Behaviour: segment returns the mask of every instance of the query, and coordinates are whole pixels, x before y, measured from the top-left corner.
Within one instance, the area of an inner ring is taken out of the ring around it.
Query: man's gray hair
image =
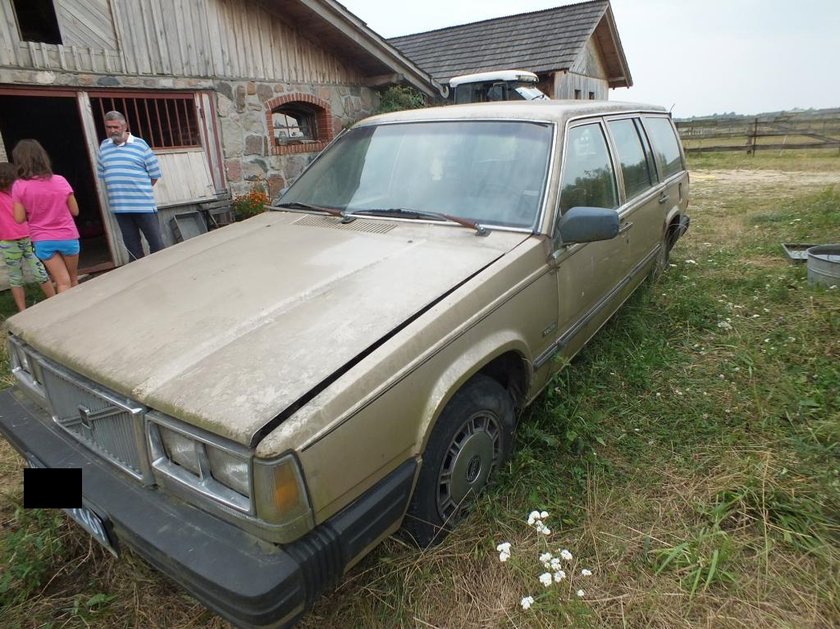
[[[104,121],[109,121],[116,120],[126,124],[126,119],[123,114],[116,110],[112,110],[105,114]]]

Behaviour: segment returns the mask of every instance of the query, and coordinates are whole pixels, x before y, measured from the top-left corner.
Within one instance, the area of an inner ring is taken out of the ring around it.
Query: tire
[[[510,394],[498,382],[484,375],[476,375],[456,393],[444,409],[433,430],[424,452],[421,470],[403,526],[404,531],[422,548],[440,542],[468,512],[482,491],[492,479],[495,471],[508,457],[512,448],[515,423],[514,405]]]
[[[651,273],[652,279],[656,281],[661,278],[664,273],[668,270],[670,262],[670,252],[674,245],[674,239],[672,227],[668,226],[664,236]]]

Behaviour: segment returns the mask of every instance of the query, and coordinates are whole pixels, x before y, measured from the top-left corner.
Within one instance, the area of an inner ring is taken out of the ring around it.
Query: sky
[[[634,86],[610,90],[610,99],[665,105],[679,118],[725,113],[749,114],[792,109],[840,107],[840,0],[610,0]],[[558,0],[345,0],[341,3],[381,36],[388,38],[514,14],[541,10],[575,2]]]

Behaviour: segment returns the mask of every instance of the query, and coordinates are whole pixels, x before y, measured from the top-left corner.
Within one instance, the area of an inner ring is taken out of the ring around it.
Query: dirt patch
[[[736,169],[732,170],[691,170],[691,193],[693,201],[698,201],[727,192],[737,192],[739,196],[748,195],[753,196],[779,198],[778,196],[789,197],[808,188],[817,190],[831,186],[840,185],[840,172],[796,172],[773,170],[751,170]]]

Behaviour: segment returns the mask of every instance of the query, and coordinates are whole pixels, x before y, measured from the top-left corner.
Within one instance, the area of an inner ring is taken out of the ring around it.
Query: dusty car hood
[[[9,330],[57,362],[151,407],[247,445],[262,426],[402,322],[527,238],[524,234],[497,232],[478,238],[472,230],[459,227],[361,220],[345,225],[330,217],[273,212],[196,238],[116,270],[41,303],[8,320]]]

